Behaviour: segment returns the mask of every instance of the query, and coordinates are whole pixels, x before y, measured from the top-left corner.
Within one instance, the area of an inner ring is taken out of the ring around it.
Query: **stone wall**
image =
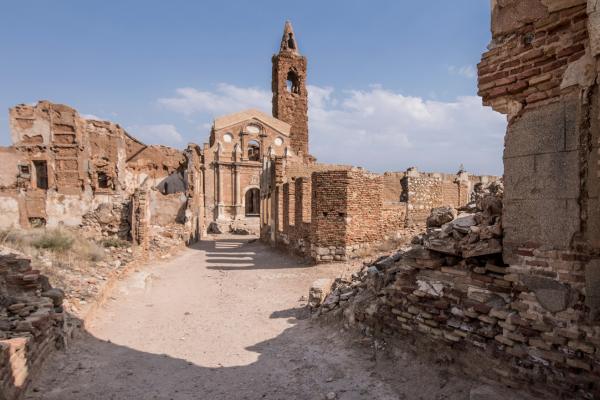
[[[0,399],[18,399],[24,392],[28,384],[39,370],[48,354],[64,345],[64,313],[62,307],[62,291],[50,287],[45,277],[31,267],[29,259],[0,248]]]
[[[402,232],[406,229],[407,207],[406,203],[398,203],[394,204],[383,204],[381,211],[381,217],[382,231],[385,239],[393,239],[400,238]]]
[[[572,0],[568,1],[529,1],[527,8],[520,8],[516,2],[494,8],[492,45],[480,64],[480,89],[484,102],[498,111],[508,114],[509,121],[504,154],[506,190],[504,212],[504,259],[524,278],[532,276],[547,286],[561,285],[563,292],[574,290],[586,298],[588,309],[572,309],[569,319],[574,323],[596,315],[598,311],[596,267],[600,249],[600,220],[598,198],[598,142],[600,138],[597,77],[599,49],[597,1]],[[506,81],[515,80],[523,86],[523,90],[503,90]],[[517,67],[524,71],[515,77]]]

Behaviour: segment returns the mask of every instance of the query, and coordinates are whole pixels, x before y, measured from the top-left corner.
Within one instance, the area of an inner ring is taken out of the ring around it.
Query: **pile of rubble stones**
[[[397,272],[404,272],[416,269],[430,269],[466,275],[469,270],[481,275],[502,277],[507,273],[506,266],[502,261],[502,224],[501,220],[503,187],[501,183],[494,183],[475,190],[473,200],[465,206],[456,210],[451,207],[433,208],[428,219],[426,232],[414,237],[411,245],[389,256],[384,256],[372,263],[365,263],[362,269],[352,275],[350,280],[341,278],[334,280],[322,279],[315,282],[309,293],[309,306],[315,310],[317,315],[327,313],[337,308],[342,309],[351,302],[354,297],[366,289],[370,289],[374,292],[382,291],[386,285],[393,285]],[[435,291],[436,287],[427,287],[428,291]]]

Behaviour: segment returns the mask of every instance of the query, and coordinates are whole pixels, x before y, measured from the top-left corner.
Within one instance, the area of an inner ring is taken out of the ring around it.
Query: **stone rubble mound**
[[[446,255],[468,258],[502,253],[502,228],[501,224],[502,200],[498,195],[490,194],[481,197],[458,209],[458,215],[450,207],[434,208],[427,222],[428,232],[413,242],[416,244],[422,244],[426,249]]]
[[[502,278],[507,272],[501,258],[502,248],[502,200],[503,190],[501,182],[476,188],[471,202],[457,210],[450,207],[433,208],[427,222],[427,231],[413,238],[411,245],[387,257],[381,257],[373,263],[365,263],[360,271],[352,274],[351,279],[336,278],[328,290],[324,289],[322,280],[309,291],[309,304],[317,316],[336,309],[340,311],[350,305],[356,296],[368,314],[370,306],[364,306],[366,298],[392,293],[397,280],[402,280],[401,276],[425,269],[441,271],[454,276],[465,275],[472,271],[491,280]],[[417,282],[416,292],[426,296],[441,297],[444,285],[433,280]],[[487,290],[483,290],[480,300],[484,303],[490,300],[504,302],[501,297],[487,296]],[[375,301],[372,312],[376,307]]]

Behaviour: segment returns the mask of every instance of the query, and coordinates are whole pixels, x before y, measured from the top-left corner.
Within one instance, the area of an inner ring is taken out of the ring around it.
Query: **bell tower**
[[[299,54],[297,40],[290,22],[286,21],[279,52],[272,57],[272,112],[274,117],[290,124],[291,128],[290,136],[291,148],[294,153],[304,157],[308,157],[308,94],[306,88],[307,58]]]

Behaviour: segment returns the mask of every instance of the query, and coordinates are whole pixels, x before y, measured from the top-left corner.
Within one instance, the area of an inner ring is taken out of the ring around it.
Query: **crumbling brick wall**
[[[520,381],[525,378],[574,397],[591,398],[600,394],[597,384],[598,368],[598,326],[600,274],[600,219],[598,215],[598,120],[599,116],[597,79],[600,50],[599,22],[600,6],[597,1],[508,0],[493,2],[492,41],[479,66],[479,87],[484,103],[507,115],[509,122],[505,142],[504,158],[503,259],[509,265],[502,277],[508,284],[494,278],[487,289],[492,294],[513,296],[509,313],[488,313],[493,319],[477,317],[482,321],[501,327],[501,333],[495,336],[497,349],[507,357],[494,354],[494,364],[500,359],[512,363],[514,372],[505,373],[506,381]]]
[[[338,261],[368,253],[384,240],[407,240],[418,228],[423,228],[432,208],[443,206],[460,207],[470,200],[477,185],[483,185],[501,179],[497,177],[471,175],[464,172],[457,174],[421,173],[412,168],[405,172],[396,172],[377,175],[376,181],[381,183],[372,188],[369,180],[360,181],[359,176],[376,176],[347,166],[309,163],[288,158],[280,158],[267,163],[262,184],[264,211],[270,215],[267,219],[264,215],[261,233],[263,240],[292,250],[319,260],[324,256],[323,261],[333,260]],[[345,218],[350,210],[355,215],[351,218]],[[296,181],[302,187],[303,193],[299,192],[299,186],[294,187]],[[302,218],[303,224],[297,223]]]
[[[495,379],[508,385],[526,387],[545,397],[590,399],[600,397],[600,319],[600,220],[598,212],[600,116],[598,87],[600,47],[600,1],[594,0],[493,0],[492,42],[480,65],[480,90],[484,103],[509,116],[504,155],[504,201],[479,197],[477,214],[463,216],[425,235],[422,244],[379,261],[363,270],[361,284],[347,284],[325,300],[323,308],[346,317],[351,324],[358,323],[365,329],[410,335],[419,348],[431,347],[439,354],[448,353],[464,371],[478,378]]]
[[[7,399],[19,398],[25,391],[29,383],[39,370],[44,360],[54,349],[62,347],[64,342],[64,313],[62,307],[62,291],[50,287],[45,277],[31,267],[30,260],[21,255],[14,254],[5,249],[0,249],[0,398]]]
[[[312,174],[311,219],[311,257],[317,261],[323,261],[344,260],[358,256],[367,248],[374,246],[382,240],[382,228],[381,215],[383,203],[383,180],[380,175],[372,174],[358,169],[316,172]]]
[[[485,105],[493,105],[496,110],[506,113],[514,113],[525,105],[530,105],[560,96],[563,77],[573,78],[566,75],[570,67],[570,74],[580,58],[585,57],[588,38],[588,18],[585,0],[567,1],[550,1],[528,0],[524,1],[496,1],[492,19],[493,39],[489,51],[485,53],[479,66],[479,95],[483,97]]]

